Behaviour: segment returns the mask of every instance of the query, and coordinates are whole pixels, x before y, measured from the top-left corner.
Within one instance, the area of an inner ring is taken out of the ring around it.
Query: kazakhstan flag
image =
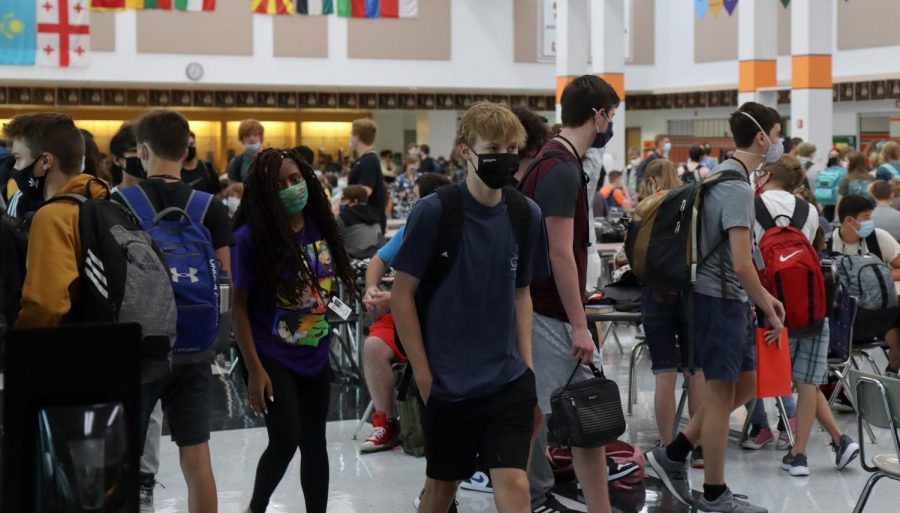
[[[36,50],[36,6],[34,0],[3,0],[0,4],[0,64],[25,65],[34,65]]]

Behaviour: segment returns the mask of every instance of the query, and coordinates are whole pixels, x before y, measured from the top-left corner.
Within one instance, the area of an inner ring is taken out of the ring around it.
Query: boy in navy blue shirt
[[[546,235],[539,207],[523,197],[529,213],[526,247],[520,249],[503,194],[519,194],[501,191],[518,166],[518,150],[525,138],[524,129],[508,107],[482,101],[469,109],[460,122],[456,141],[462,157],[472,169],[465,182],[458,184],[462,198],[463,223],[461,244],[449,272],[428,303],[425,326],[420,324],[415,297],[428,266],[438,240],[442,205],[438,194],[419,201],[407,224],[404,242],[392,265],[397,272],[392,295],[392,312],[426,407],[424,422],[428,478],[419,508],[419,513],[445,513],[454,498],[458,481],[470,477],[476,469],[476,457],[480,455],[481,466],[490,471],[498,510],[502,513],[530,513],[530,501],[526,472],[535,413],[536,397],[531,348],[532,309],[529,285],[534,279],[549,275]]]

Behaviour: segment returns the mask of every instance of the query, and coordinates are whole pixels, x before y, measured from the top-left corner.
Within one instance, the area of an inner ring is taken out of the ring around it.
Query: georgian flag
[[[37,42],[36,61],[37,65],[65,67],[82,67],[87,65],[90,45],[89,14],[90,10],[88,0],[37,0]]]

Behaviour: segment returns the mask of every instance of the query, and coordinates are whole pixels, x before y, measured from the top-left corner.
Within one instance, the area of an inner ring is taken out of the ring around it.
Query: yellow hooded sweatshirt
[[[79,233],[79,206],[76,202],[62,201],[43,206],[34,215],[29,233],[29,241],[26,262],[26,276],[22,294],[22,307],[15,328],[53,327],[59,325],[72,306],[71,299],[75,292],[80,275],[82,255]],[[86,195],[90,183],[91,198],[106,198],[108,190],[92,175],[80,174],[70,180],[55,196],[69,193]]]

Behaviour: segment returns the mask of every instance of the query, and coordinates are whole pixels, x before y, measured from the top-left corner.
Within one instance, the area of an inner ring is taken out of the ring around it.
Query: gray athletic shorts
[[[577,361],[572,355],[572,326],[568,323],[535,313],[533,319],[533,354],[538,402],[538,406],[545,415],[551,413],[550,402],[550,397],[555,390],[565,385],[569,377],[575,368]],[[572,381],[574,383],[590,379],[593,375],[589,367],[581,364]],[[594,364],[599,368],[602,362],[599,351],[594,352]]]

